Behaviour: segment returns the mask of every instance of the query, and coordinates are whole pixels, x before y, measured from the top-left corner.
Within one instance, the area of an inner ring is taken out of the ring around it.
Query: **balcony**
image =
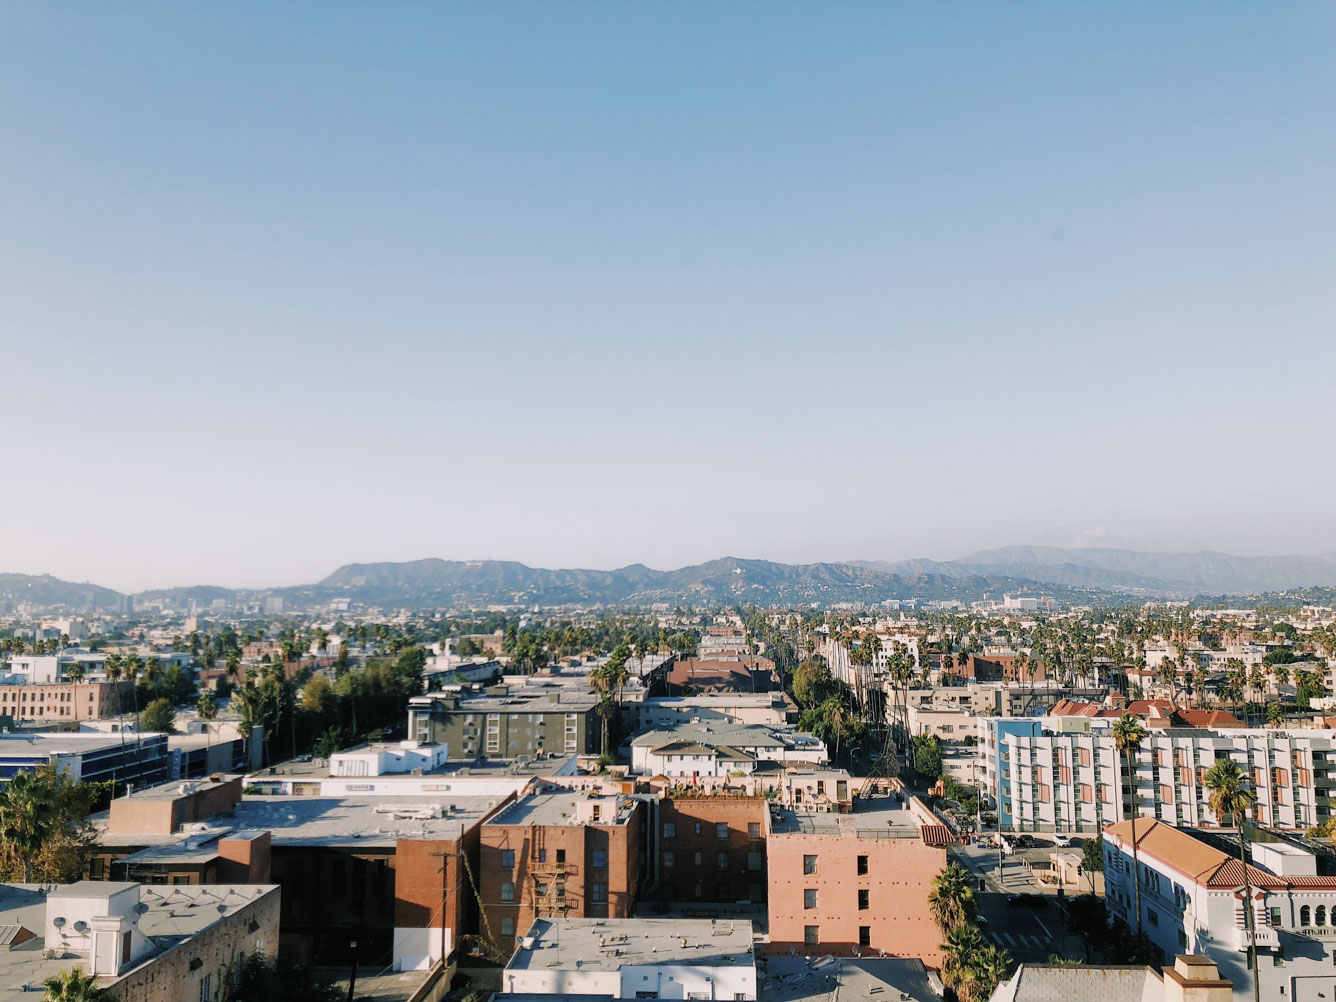
[[[1258,926],[1255,930],[1255,941],[1257,949],[1279,949],[1279,937],[1276,929],[1269,926]],[[1249,935],[1247,929],[1235,927],[1235,948],[1240,951],[1247,951],[1249,947]]]

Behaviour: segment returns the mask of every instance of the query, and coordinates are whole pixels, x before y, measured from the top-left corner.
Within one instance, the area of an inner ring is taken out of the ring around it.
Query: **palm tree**
[[[1115,745],[1124,762],[1127,774],[1130,805],[1129,809],[1132,825],[1131,839],[1134,864],[1133,868],[1136,915],[1136,930],[1139,935],[1142,931],[1139,874],[1139,863],[1136,824],[1139,814],[1137,809],[1133,763],[1133,759],[1145,737],[1145,730],[1137,719],[1130,713],[1124,713],[1115,723],[1112,730]]]
[[[931,914],[943,932],[949,934],[961,926],[971,924],[977,915],[977,902],[968,873],[959,863],[952,861],[934,878],[928,899]]]
[[[1228,815],[1237,828],[1239,854],[1243,874],[1245,926],[1249,937],[1250,968],[1252,972],[1255,999],[1260,1002],[1260,986],[1257,974],[1255,931],[1255,907],[1252,899],[1244,834],[1244,814],[1256,801],[1253,792],[1247,788],[1244,773],[1238,764],[1229,759],[1220,759],[1209,769],[1204,778],[1204,785],[1210,791],[1209,804],[1219,823]]]
[[[1011,957],[1007,951],[993,944],[987,944],[977,951],[966,969],[963,983],[957,987],[957,993],[963,1002],[987,1002],[997,987],[1010,973]]]
[[[39,782],[32,773],[20,772],[0,789],[0,843],[14,850],[22,861],[23,883],[29,882],[31,862],[50,840],[55,829],[55,815],[54,808],[47,796],[39,788]]]
[[[96,986],[96,975],[84,976],[80,967],[75,967],[68,971],[62,968],[59,975],[50,977],[43,982],[45,989],[43,1002],[114,1002],[115,996],[108,990]]]
[[[966,922],[948,931],[942,947],[943,954],[942,979],[946,984],[954,989],[963,984],[968,975],[972,962],[986,946],[977,926]]]

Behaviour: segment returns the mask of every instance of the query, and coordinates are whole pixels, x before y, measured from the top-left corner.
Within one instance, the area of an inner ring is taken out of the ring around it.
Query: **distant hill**
[[[348,596],[371,604],[438,605],[442,606],[591,604],[620,605],[737,603],[880,602],[889,599],[955,599],[966,601],[1000,597],[1005,590],[1023,590],[1031,583],[996,574],[945,574],[917,571],[901,574],[849,563],[786,564],[729,557],[668,571],[659,571],[637,564],[609,571],[578,569],[541,569],[510,561],[454,561],[431,559],[397,563],[352,564],[340,568],[311,588],[317,593]]]
[[[50,609],[63,609],[73,612],[115,608],[122,598],[119,592],[93,584],[67,582],[49,575],[31,575],[0,572],[0,609],[11,609],[22,602]]]

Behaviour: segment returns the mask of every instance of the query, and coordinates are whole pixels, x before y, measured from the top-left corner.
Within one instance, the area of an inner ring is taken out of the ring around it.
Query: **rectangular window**
[[[663,825],[663,838],[667,839],[671,839],[675,838],[675,823],[671,822],[665,822]]]
[[[858,889],[858,910],[868,910],[870,907],[870,891],[867,889]]]
[[[716,868],[719,870],[728,870],[730,866],[729,854],[726,852],[717,852]]]
[[[817,874],[817,855],[804,855],[803,860],[803,873],[807,875]]]
[[[859,945],[863,947],[869,947],[871,944],[871,931],[870,926],[859,926]]]
[[[750,822],[748,825],[748,837],[751,839],[757,839],[761,837],[761,827],[759,822]]]
[[[719,839],[724,840],[729,837],[729,827],[727,823],[721,823],[716,823],[716,837]]]
[[[504,869],[513,869],[515,862],[515,851],[507,849],[501,851],[501,867]]]
[[[764,864],[764,854],[759,851],[753,851],[748,853],[747,869],[751,871],[758,871],[762,869]]]
[[[866,855],[859,855],[857,858],[857,875],[867,875],[869,872],[869,857]]]
[[[804,909],[814,909],[818,907],[818,890],[814,888],[806,888],[804,891]]]
[[[694,825],[694,832],[697,836],[701,834],[701,822],[697,821]]]
[[[812,925],[804,926],[804,944],[810,946],[819,944],[819,927]]]
[[[592,901],[595,903],[607,903],[607,883],[592,883]]]
[[[721,882],[716,884],[716,900],[723,902],[731,900],[731,886],[726,882]]]
[[[664,869],[671,869],[675,868],[675,853],[670,851],[666,851],[662,853],[662,865]]]
[[[505,937],[512,937],[515,933],[515,917],[503,917],[501,920],[501,935]]]
[[[703,865],[703,853],[700,851],[695,851],[693,855],[693,862],[695,866],[699,866]]]
[[[547,862],[547,850],[544,848],[538,850],[537,854],[538,862],[543,863]]]
[[[594,869],[607,869],[607,852],[603,850],[597,850],[592,853],[592,865]]]
[[[563,865],[566,861],[566,849],[556,849],[556,862]]]
[[[501,886],[501,900],[504,902],[514,902],[514,882],[503,882]]]

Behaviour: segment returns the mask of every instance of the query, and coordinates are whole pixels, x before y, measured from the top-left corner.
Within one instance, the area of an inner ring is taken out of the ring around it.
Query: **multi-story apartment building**
[[[816,765],[827,763],[829,757],[826,745],[813,735],[787,729],[714,720],[691,722],[686,722],[667,728],[647,732],[630,739],[632,770],[646,776],[661,775],[671,777],[715,777],[750,774],[767,767],[766,763]]]
[[[1135,816],[1156,818],[1176,825],[1218,825],[1204,782],[1205,773],[1220,758],[1236,761],[1250,778],[1258,799],[1252,819],[1263,826],[1287,829],[1304,828],[1329,819],[1336,778],[1336,740],[1331,731],[1232,728],[1227,730],[1177,727],[1149,729],[1140,749],[1133,754],[1132,784],[1109,729],[1062,732],[1052,719],[986,720],[983,775],[986,788],[996,799],[1001,827],[1024,831],[1099,831],[1108,824]]]
[[[125,681],[39,684],[0,684],[0,714],[6,714],[18,721],[76,721],[101,719],[134,712],[133,682]]]
[[[92,732],[67,733],[53,732],[28,732],[21,735],[12,734],[0,736],[0,779],[6,779],[22,771],[33,771],[51,765],[77,782],[113,781],[120,785],[129,784],[136,788],[145,785],[160,783],[168,778],[170,759],[167,736],[161,733],[107,734]]]
[[[480,758],[505,759],[542,757],[546,755],[593,754],[600,750],[601,724],[596,711],[597,697],[588,689],[528,687],[514,689],[504,685],[490,688],[482,695],[427,695],[410,697],[408,711],[408,737],[420,742],[449,745],[450,757],[458,760]]]
[[[480,894],[485,920],[482,927],[506,955],[537,918],[628,918],[632,912],[645,865],[641,849],[647,808],[641,800],[619,795],[602,795],[562,789],[528,795],[511,804],[483,823],[480,836]]]
[[[1245,925],[1243,867],[1234,851],[1224,851],[1233,838],[1189,832],[1162,822],[1139,820],[1134,823],[1140,881],[1141,927],[1167,958],[1184,953],[1203,954],[1218,965],[1221,976],[1233,982],[1234,998],[1241,1002],[1254,998],[1248,957],[1249,935]],[[1252,895],[1260,995],[1267,1002],[1312,1002],[1331,998],[1336,987],[1336,876],[1319,876],[1313,854],[1286,843],[1253,842],[1247,879]],[[1103,836],[1106,897],[1111,912],[1135,928],[1137,893],[1133,877],[1132,820],[1108,827]]]
[[[879,949],[889,956],[916,957],[932,968],[940,965],[940,932],[932,918],[927,901],[933,879],[946,865],[945,845],[950,834],[926,808],[911,798],[860,799],[858,809],[849,814],[798,813],[774,806],[767,846],[770,953],[834,954],[846,956]]]
[[[658,897],[664,901],[732,903],[741,901],[760,902],[766,899],[768,800],[763,796],[742,796],[722,794],[693,795],[680,790],[658,802]]]

